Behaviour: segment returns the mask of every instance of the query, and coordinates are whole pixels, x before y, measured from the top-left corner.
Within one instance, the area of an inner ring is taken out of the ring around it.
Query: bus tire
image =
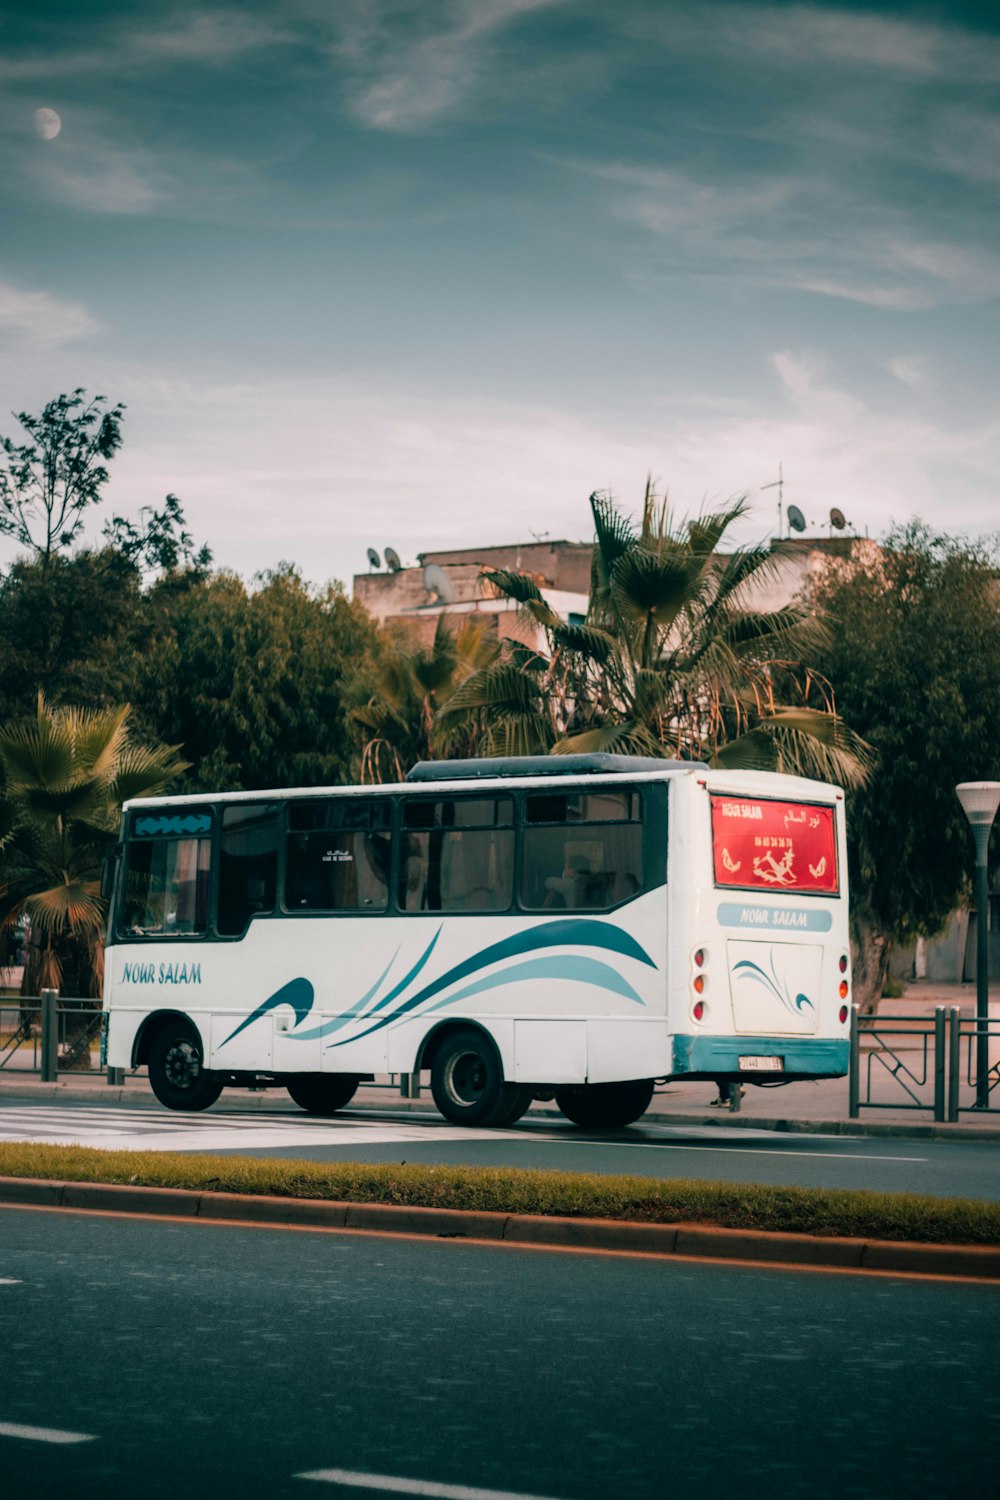
[[[217,1075],[204,1068],[201,1044],[195,1029],[180,1018],[162,1024],[151,1042],[148,1060],[149,1081],[154,1095],[167,1108],[183,1111],[201,1111],[216,1103],[224,1085]]]
[[[495,1112],[483,1123],[490,1127],[504,1128],[513,1124],[524,1115],[534,1098],[534,1089],[531,1085],[504,1084],[503,1097]]]
[[[489,1126],[517,1118],[513,1112],[521,1102],[521,1087],[505,1083],[501,1061],[492,1040],[483,1032],[472,1027],[449,1034],[437,1048],[431,1067],[431,1089],[435,1104],[442,1115],[453,1124],[472,1126]],[[530,1101],[530,1090],[528,1096],[524,1109]]]
[[[651,1100],[654,1086],[652,1079],[621,1082],[577,1085],[556,1089],[555,1102],[562,1113],[575,1124],[592,1128],[616,1128],[632,1124],[644,1114]]]
[[[332,1116],[348,1104],[356,1092],[359,1085],[359,1079],[356,1075],[340,1074],[306,1073],[286,1078],[285,1085],[292,1100],[308,1113],[319,1116]]]

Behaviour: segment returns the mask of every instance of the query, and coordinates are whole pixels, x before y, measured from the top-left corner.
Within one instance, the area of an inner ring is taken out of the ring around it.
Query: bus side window
[[[521,905],[527,909],[608,910],[642,891],[643,871],[643,830],[641,800],[637,791],[602,788],[588,793],[535,793],[525,798],[521,890]]]
[[[442,799],[414,798],[404,801],[401,832],[398,902],[401,911],[480,912],[509,910],[513,893],[514,838],[512,798],[479,796]]]
[[[276,889],[279,810],[277,804],[250,804],[236,803],[223,808],[217,922],[219,935],[238,936],[244,933],[254,915],[274,912]]]
[[[387,907],[391,851],[391,803],[385,798],[304,799],[290,803],[284,899],[285,910],[305,912],[382,911]]]

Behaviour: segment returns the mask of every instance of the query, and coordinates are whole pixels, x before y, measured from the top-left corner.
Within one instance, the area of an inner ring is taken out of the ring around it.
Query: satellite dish
[[[378,551],[372,547],[367,548],[367,558],[370,568],[377,569],[381,566],[381,562]]]
[[[791,529],[797,532],[801,532],[806,529],[807,523],[803,513],[799,507],[793,504],[788,506],[787,513],[788,524]]]
[[[399,572],[402,568],[402,564],[398,554],[391,546],[384,549],[384,556],[386,565],[391,572]]]
[[[831,527],[842,531],[846,526],[846,519],[843,513],[839,508],[833,507],[830,511],[829,519]]]
[[[427,564],[423,570],[423,580],[424,586],[428,593],[436,596],[436,601],[444,605],[454,602],[454,588],[452,582],[442,568],[435,564]]]

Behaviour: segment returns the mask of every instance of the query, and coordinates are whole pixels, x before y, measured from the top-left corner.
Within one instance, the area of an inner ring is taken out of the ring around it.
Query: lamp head
[[[968,819],[973,828],[980,827],[990,828],[1000,804],[1000,782],[979,781],[959,784],[955,789]]]

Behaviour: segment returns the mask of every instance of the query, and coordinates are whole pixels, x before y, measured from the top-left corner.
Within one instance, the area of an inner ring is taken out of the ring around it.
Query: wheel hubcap
[[[486,1068],[482,1059],[477,1053],[469,1052],[457,1056],[450,1061],[445,1078],[445,1088],[450,1098],[458,1105],[467,1106],[478,1103],[482,1097],[486,1087],[487,1079]]]
[[[193,1088],[200,1071],[200,1057],[194,1045],[188,1041],[177,1041],[167,1052],[164,1063],[164,1070],[168,1081],[175,1089],[184,1090]]]

